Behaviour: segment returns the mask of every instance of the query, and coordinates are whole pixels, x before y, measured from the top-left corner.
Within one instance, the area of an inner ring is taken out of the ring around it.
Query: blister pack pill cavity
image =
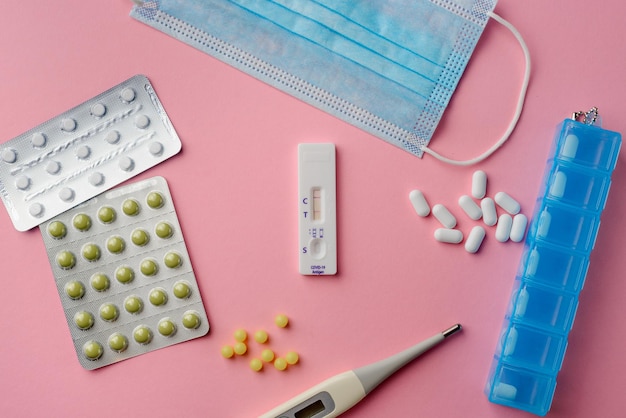
[[[209,330],[209,324],[167,183],[162,177],[155,177],[106,192],[42,224],[40,228],[65,314],[80,364],[87,369],[95,369],[151,351],[205,335]]]
[[[178,153],[181,148],[180,140],[148,79],[142,75],[136,75],[126,81],[0,145],[0,195],[16,229],[22,231],[30,229],[97,195],[102,193]]]

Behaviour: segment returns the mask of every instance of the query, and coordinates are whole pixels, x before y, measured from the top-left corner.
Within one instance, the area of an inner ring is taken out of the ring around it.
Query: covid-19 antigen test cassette
[[[337,260],[336,185],[336,171],[335,148],[334,144],[328,143],[298,144],[298,186],[299,208],[299,273],[305,275],[334,275],[337,271]]]

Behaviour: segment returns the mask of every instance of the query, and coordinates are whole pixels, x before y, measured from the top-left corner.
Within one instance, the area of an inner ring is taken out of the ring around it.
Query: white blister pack
[[[202,336],[209,332],[209,324],[169,190],[167,183],[161,176],[114,189],[96,197],[64,213],[40,226],[57,287],[80,364],[87,369],[95,369],[151,351]]]
[[[17,230],[25,231],[119,184],[178,153],[181,148],[181,142],[147,77],[137,75],[5,143],[0,145],[0,195]]]

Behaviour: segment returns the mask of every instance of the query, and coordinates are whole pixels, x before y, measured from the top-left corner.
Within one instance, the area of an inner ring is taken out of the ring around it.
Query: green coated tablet
[[[124,302],[124,307],[127,312],[132,314],[136,314],[141,312],[143,308],[143,303],[141,299],[137,296],[131,295],[126,298]]]
[[[140,211],[140,206],[138,202],[136,200],[132,199],[128,199],[124,201],[122,205],[122,209],[125,214],[129,216],[136,216]]]
[[[168,337],[174,335],[176,331],[176,326],[172,320],[168,318],[163,318],[158,324],[158,332],[162,335]]]
[[[158,266],[156,262],[152,259],[145,259],[141,262],[140,266],[140,270],[144,276],[154,276],[158,271]]]
[[[257,358],[253,358],[250,362],[249,365],[252,370],[258,372],[262,370],[263,368],[263,363],[261,360]]]
[[[117,306],[112,303],[104,303],[100,308],[99,312],[102,319],[108,322],[110,322],[114,321],[118,318],[119,314],[117,307]]]
[[[110,283],[109,279],[107,275],[102,273],[96,273],[92,275],[91,280],[91,285],[94,290],[101,292],[106,290],[109,289]]]
[[[85,292],[85,288],[82,282],[75,280],[73,280],[65,284],[65,291],[68,297],[74,300],[80,299],[84,296]]]
[[[279,357],[274,360],[274,367],[278,370],[282,371],[286,370],[288,365],[287,362],[284,358]]]
[[[50,236],[55,239],[61,239],[65,237],[67,233],[67,229],[64,223],[63,223],[59,221],[54,221],[49,224],[47,229]]]
[[[92,327],[94,323],[94,315],[87,311],[78,311],[74,316],[74,321],[77,327],[82,330],[86,330]]]
[[[197,313],[189,311],[188,310],[183,316],[182,322],[184,327],[188,329],[195,329],[199,327],[200,325],[200,318]]]
[[[155,306],[161,306],[166,304],[167,300],[167,295],[165,291],[163,289],[159,288],[155,288],[150,291],[149,296],[150,303]]]
[[[164,264],[169,268],[175,268],[179,267],[182,263],[182,259],[180,255],[178,253],[174,252],[169,252],[165,255],[164,260]]]
[[[112,334],[108,339],[108,344],[110,349],[116,352],[122,352],[126,350],[128,346],[128,339],[122,334],[118,332]]]
[[[96,261],[100,259],[100,249],[97,245],[92,243],[88,243],[83,246],[82,250],[82,254],[83,256],[86,260],[91,262]]]
[[[108,251],[114,254],[119,254],[124,251],[125,246],[125,242],[122,237],[118,236],[113,236],[107,239],[107,247]]]
[[[155,232],[158,237],[164,239],[170,238],[173,234],[173,230],[172,226],[168,223],[163,221],[158,223],[155,228]]]
[[[176,283],[175,283],[173,287],[173,292],[175,296],[176,297],[180,299],[184,299],[188,298],[191,294],[191,289],[188,283],[184,281],[180,281]]]
[[[97,360],[102,356],[103,352],[103,348],[101,344],[96,341],[91,340],[93,341],[89,341],[83,345],[83,353],[88,360],[93,360],[93,361]]]
[[[73,222],[74,227],[78,230],[83,232],[89,230],[92,224],[91,219],[87,214],[82,213],[75,215],[72,222]]]
[[[76,263],[75,255],[71,252],[66,250],[62,250],[64,251],[59,252],[56,257],[56,261],[59,267],[63,269],[70,269],[74,267]]]
[[[112,223],[116,218],[116,213],[115,209],[109,206],[102,206],[98,211],[98,217],[100,221],[106,224]]]
[[[139,325],[141,326],[136,327],[133,332],[133,337],[136,342],[140,344],[147,344],[151,341],[153,336],[152,331],[148,327],[144,325]]]
[[[147,195],[146,202],[150,208],[157,209],[162,207],[164,203],[164,199],[162,194],[158,192],[151,192]]]
[[[134,272],[131,267],[125,266],[121,266],[116,269],[115,274],[116,278],[120,283],[125,284],[129,283],[133,281],[135,276]]]
[[[145,246],[149,241],[149,236],[147,232],[143,229],[136,229],[132,232],[131,236],[131,240],[135,245],[140,246]]]

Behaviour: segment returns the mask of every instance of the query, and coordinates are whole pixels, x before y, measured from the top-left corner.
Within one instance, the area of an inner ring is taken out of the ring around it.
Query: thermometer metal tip
[[[461,330],[462,328],[461,324],[456,324],[443,331],[442,333],[444,337],[445,338],[446,338]]]

